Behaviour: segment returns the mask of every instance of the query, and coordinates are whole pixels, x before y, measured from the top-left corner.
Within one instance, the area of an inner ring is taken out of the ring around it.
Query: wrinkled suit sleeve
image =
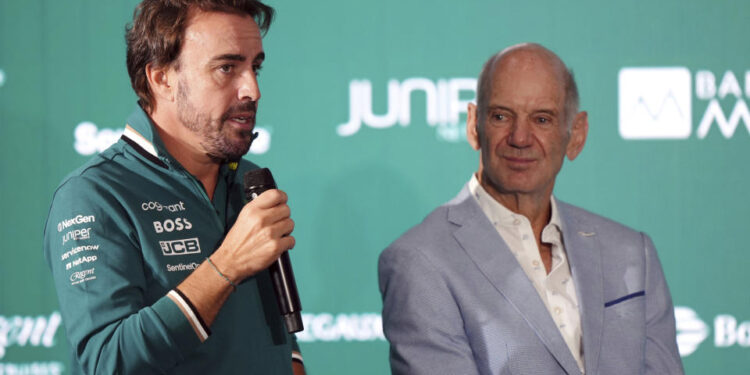
[[[107,190],[86,177],[77,176],[68,180],[56,191],[44,231],[44,254],[52,273],[68,338],[78,362],[86,374],[141,374],[162,373],[170,369],[201,343],[189,321],[177,305],[166,296],[151,304],[146,304],[144,294],[146,287],[144,264],[138,240],[126,211]]]
[[[644,247],[646,262],[646,323],[645,374],[685,374],[682,365],[676,342],[674,309],[670,293],[664,276],[663,271],[652,241],[647,235],[644,235]]]
[[[439,272],[420,250],[415,248],[407,248],[392,245],[380,255],[378,271],[379,275],[379,285],[383,300],[383,325],[385,334],[390,344],[390,363],[393,374],[427,375],[446,374],[477,374],[478,372],[468,340],[463,327],[461,313],[452,295],[451,289]]]

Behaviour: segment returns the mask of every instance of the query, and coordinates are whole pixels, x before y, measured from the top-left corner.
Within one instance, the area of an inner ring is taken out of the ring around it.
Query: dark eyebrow
[[[213,61],[236,61],[243,62],[247,59],[244,55],[234,54],[221,54],[223,55],[216,56],[211,59]]]
[[[215,62],[222,61],[232,61],[243,62],[247,60],[246,56],[238,54],[222,54],[212,58],[211,61]],[[262,62],[265,58],[265,52],[261,52],[252,60],[257,63],[258,62]]]

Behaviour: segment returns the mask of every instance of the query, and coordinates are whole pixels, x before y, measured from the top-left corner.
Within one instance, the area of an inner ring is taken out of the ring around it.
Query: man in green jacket
[[[275,302],[267,267],[283,252],[294,247],[293,227],[285,192],[270,189],[248,204],[243,203],[242,174],[258,167],[242,158],[251,145],[259,93],[257,74],[264,59],[261,35],[270,25],[273,9],[255,0],[144,0],[137,8],[127,34],[127,66],[139,105],[128,119],[122,139],[67,177],[56,190],[44,233],[44,253],[54,277],[68,339],[72,347],[72,373],[109,374],[177,373],[182,374],[304,374],[302,360],[294,337],[286,332]]]

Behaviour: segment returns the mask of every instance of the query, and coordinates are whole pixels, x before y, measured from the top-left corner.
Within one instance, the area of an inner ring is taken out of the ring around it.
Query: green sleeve
[[[301,353],[297,340],[296,335],[290,335],[292,336],[291,341],[292,347],[292,351],[299,353]]]
[[[127,209],[103,186],[92,178],[77,176],[65,182],[55,194],[44,231],[44,254],[52,273],[68,338],[78,363],[84,373],[97,374],[109,373],[132,374],[162,373],[178,364],[201,342],[187,319],[176,304],[166,296],[149,305],[144,294],[148,289],[140,246]]]

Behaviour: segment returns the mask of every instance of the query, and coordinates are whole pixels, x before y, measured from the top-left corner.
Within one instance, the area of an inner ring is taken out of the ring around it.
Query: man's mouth
[[[525,170],[531,167],[536,161],[536,159],[527,157],[505,156],[504,159],[506,164],[510,169],[515,170]]]
[[[253,129],[255,122],[255,113],[237,113],[227,116],[227,120],[234,124],[238,128],[243,131],[249,131]]]
[[[504,158],[510,162],[519,163],[529,163],[534,161],[536,159],[531,158],[519,157],[509,156],[507,156]]]
[[[236,117],[231,117],[230,120],[242,124],[250,124],[253,120],[253,118],[249,116],[234,116]]]

